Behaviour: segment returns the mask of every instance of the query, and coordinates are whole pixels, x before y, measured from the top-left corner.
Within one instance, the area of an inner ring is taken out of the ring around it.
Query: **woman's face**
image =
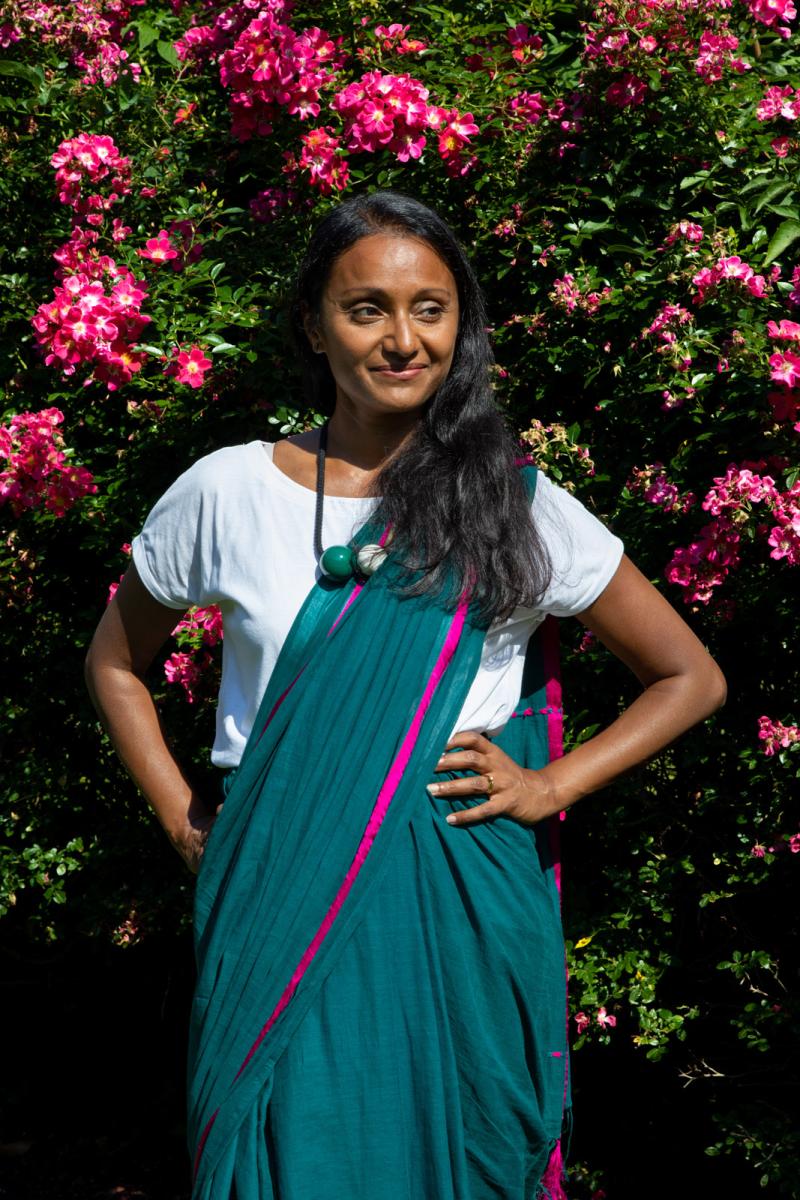
[[[376,415],[405,412],[421,407],[446,378],[452,362],[458,329],[459,309],[456,281],[447,266],[426,241],[387,232],[362,237],[335,261],[322,297],[319,325],[315,326],[307,317],[305,327],[313,348],[325,353],[337,385],[337,401]]]

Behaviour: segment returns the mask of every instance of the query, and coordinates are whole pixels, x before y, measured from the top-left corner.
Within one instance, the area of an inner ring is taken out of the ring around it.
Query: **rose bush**
[[[619,1148],[619,1128],[601,1115],[604,1081],[613,1063],[635,1096],[625,1114],[644,1140],[681,1136],[687,1164],[748,1163],[751,1190],[798,1195],[797,1079],[790,1066],[797,1032],[797,936],[792,918],[800,862],[798,657],[794,633],[800,541],[800,278],[798,17],[791,0],[545,0],[536,7],[414,4],[405,17],[370,0],[237,0],[233,3],[85,0],[70,6],[9,0],[0,5],[3,224],[0,245],[3,410],[0,461],[5,659],[2,899],[8,947],[28,936],[55,947],[98,936],[132,949],[154,934],[187,925],[192,888],[101,736],[81,682],[81,657],[149,506],[183,467],[218,445],[297,430],[320,416],[302,411],[282,301],[310,222],[352,191],[396,185],[433,204],[463,237],[486,288],[496,360],[495,394],[537,462],[614,526],[632,558],[673,601],[720,661],[730,682],[727,707],[648,766],[577,807],[564,823],[566,925],[578,1124],[573,1179],[576,1195],[629,1195]],[[221,636],[220,614],[208,609],[180,621],[151,678],[181,759],[206,787]],[[610,721],[637,688],[622,666],[577,627],[563,629],[568,734],[574,745]]]

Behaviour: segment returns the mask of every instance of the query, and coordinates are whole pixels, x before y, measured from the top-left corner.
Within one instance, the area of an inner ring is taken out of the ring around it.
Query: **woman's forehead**
[[[433,247],[418,237],[389,232],[381,232],[360,238],[337,258],[331,270],[328,287],[339,295],[366,287],[372,287],[395,291],[408,286],[416,288],[429,286],[456,293],[455,281],[449,268]]]

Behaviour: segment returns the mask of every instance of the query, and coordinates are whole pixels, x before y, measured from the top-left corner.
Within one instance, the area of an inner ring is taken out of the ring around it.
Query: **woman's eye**
[[[350,310],[350,316],[359,319],[369,319],[373,316],[381,312],[375,305],[360,305]],[[441,316],[443,311],[439,305],[427,306],[419,311],[418,315],[428,320],[437,319]]]

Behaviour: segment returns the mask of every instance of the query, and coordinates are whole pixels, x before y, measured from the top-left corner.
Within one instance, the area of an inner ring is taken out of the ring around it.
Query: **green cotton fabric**
[[[458,829],[445,823],[447,812],[483,802],[485,794],[447,800],[430,796],[426,783],[473,773],[435,770],[478,668],[486,627],[467,610],[458,634],[458,615],[431,597],[401,598],[391,557],[362,586],[317,581],[298,614],[270,679],[241,762],[226,784],[226,800],[209,838],[197,880],[194,921],[197,979],[191,1015],[188,1067],[188,1136],[193,1169],[193,1200],[527,1200],[552,1193],[542,1179],[570,1115],[564,949],[554,865],[552,820],[530,827],[501,816]],[[536,768],[548,762],[547,702],[540,631],[530,639],[518,712],[494,741],[521,765]],[[382,531],[372,518],[353,542],[376,542]],[[387,794],[387,777],[397,784],[377,826],[376,802]],[[435,687],[430,682],[448,649],[453,652]],[[522,469],[532,496],[536,469]]]

